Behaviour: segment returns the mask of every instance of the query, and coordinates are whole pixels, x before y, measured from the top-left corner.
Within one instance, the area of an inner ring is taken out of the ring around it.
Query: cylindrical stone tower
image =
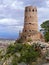
[[[28,32],[38,31],[38,26],[37,13],[37,8],[35,7],[29,6],[25,8],[25,12],[24,25],[24,33],[25,31]]]
[[[24,21],[24,27],[22,33],[20,37],[24,39],[25,41],[29,39],[29,38],[33,40],[34,41],[42,40],[41,39],[41,35],[39,31],[38,33],[38,21],[37,12],[37,8],[32,6],[28,6],[24,8],[26,9],[25,10]]]

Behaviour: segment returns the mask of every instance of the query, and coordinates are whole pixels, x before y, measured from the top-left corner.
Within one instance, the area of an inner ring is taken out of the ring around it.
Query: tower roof
[[[33,8],[37,9],[37,7],[35,6],[27,6],[24,8]]]

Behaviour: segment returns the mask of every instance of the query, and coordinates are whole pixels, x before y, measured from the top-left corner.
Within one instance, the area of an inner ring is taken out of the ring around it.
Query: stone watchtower
[[[29,6],[25,8],[25,12],[24,25],[24,32],[29,32],[38,31],[38,27],[37,14],[37,8],[35,7]]]
[[[21,36],[24,40],[33,39],[31,40],[36,41],[41,40],[41,36],[42,37],[40,33],[38,31],[38,21],[37,12],[37,8],[36,7],[28,6],[24,8],[26,9],[25,10],[24,21],[24,26]]]

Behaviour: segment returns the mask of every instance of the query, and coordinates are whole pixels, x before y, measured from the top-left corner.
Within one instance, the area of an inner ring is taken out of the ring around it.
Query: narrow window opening
[[[25,32],[27,31],[26,29]]]
[[[32,11],[34,12],[34,8]]]
[[[30,35],[27,36],[30,37]]]
[[[31,32],[31,30],[28,31]]]
[[[30,22],[29,24],[31,24]]]

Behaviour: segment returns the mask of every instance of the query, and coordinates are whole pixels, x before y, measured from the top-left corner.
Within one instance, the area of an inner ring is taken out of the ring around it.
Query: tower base
[[[31,42],[36,41],[34,42],[38,41],[45,42],[43,35],[39,32],[35,31],[32,33],[28,33],[30,32],[26,33],[22,32],[20,36],[21,39],[22,37],[23,41],[33,41]]]

